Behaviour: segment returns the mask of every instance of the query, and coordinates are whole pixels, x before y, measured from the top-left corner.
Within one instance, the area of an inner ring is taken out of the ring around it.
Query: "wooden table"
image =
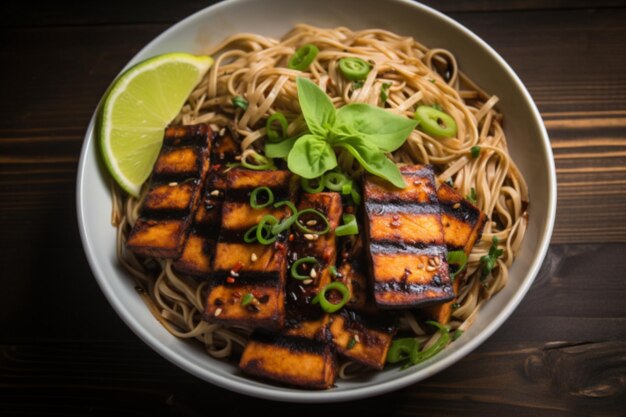
[[[449,14],[487,40],[510,64],[529,88],[545,120],[555,154],[559,185],[557,221],[550,249],[541,271],[525,300],[496,334],[462,361],[428,380],[381,397],[329,406],[297,406],[250,399],[221,389],[192,377],[157,355],[128,330],[103,297],[86,262],[78,234],[75,207],[75,181],[77,164],[84,133],[97,102],[118,71],[143,45],[178,20],[210,3],[206,1],[169,2],[158,0],[134,2],[111,1],[71,6],[57,3],[38,8],[24,2],[5,9],[0,38],[0,96],[0,258],[2,286],[0,293],[0,415],[166,415],[197,416],[214,413],[218,405],[232,409],[231,415],[279,414],[305,416],[343,415],[370,410],[380,415],[547,416],[618,416],[626,411],[626,3],[617,0],[587,1],[428,1],[432,6]]]

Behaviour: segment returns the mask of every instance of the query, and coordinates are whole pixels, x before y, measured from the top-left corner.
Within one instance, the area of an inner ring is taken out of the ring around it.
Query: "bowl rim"
[[[293,402],[307,402],[314,403],[347,401],[390,392],[404,387],[429,377],[456,363],[488,339],[508,318],[517,307],[530,288],[546,256],[555,222],[556,208],[556,172],[554,159],[545,125],[534,101],[518,76],[503,58],[487,43],[463,25],[444,14],[426,5],[409,0],[389,0],[388,1],[408,5],[442,20],[447,24],[453,26],[481,47],[499,63],[521,93],[524,100],[537,124],[545,157],[544,166],[548,167],[547,177],[549,182],[547,207],[548,217],[544,228],[539,234],[540,245],[520,287],[506,305],[481,332],[448,356],[437,360],[418,372],[408,373],[397,378],[371,386],[364,386],[342,391],[327,390],[323,391],[287,390],[278,390],[270,384],[259,386],[243,383],[199,367],[144,329],[119,299],[104,272],[96,261],[97,256],[86,230],[86,219],[85,214],[88,209],[84,198],[85,174],[88,164],[88,154],[91,147],[96,147],[94,132],[99,104],[96,108],[88,126],[81,150],[77,174],[76,195],[77,215],[80,235],[87,260],[99,286],[110,304],[127,326],[146,344],[164,358],[186,371],[203,380],[229,390],[259,398]],[[252,0],[227,0],[206,7],[184,18],[161,33],[137,52],[120,73],[135,62],[144,51],[159,43],[173,32],[195,20],[200,19],[206,14],[215,12],[234,3],[244,3]]]

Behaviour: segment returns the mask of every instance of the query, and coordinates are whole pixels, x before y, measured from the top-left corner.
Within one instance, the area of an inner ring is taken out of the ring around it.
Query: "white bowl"
[[[326,402],[357,399],[383,393],[403,387],[428,377],[453,364],[481,344],[506,320],[520,302],[536,276],[548,247],[554,221],[556,202],[556,181],[554,164],[548,138],[540,116],[529,94],[515,73],[497,53],[472,32],[435,10],[410,1],[352,0],[317,0],[309,2],[286,0],[236,0],[217,4],[200,11],[170,28],[142,49],[127,65],[132,64],[160,53],[179,51],[196,53],[232,34],[239,32],[252,32],[279,38],[298,22],[326,27],[345,26],[354,29],[377,27],[412,36],[428,46],[446,48],[454,53],[464,71],[487,91],[500,97],[499,108],[505,116],[505,128],[511,153],[529,185],[531,200],[530,220],[521,252],[511,268],[508,285],[483,307],[471,328],[458,340],[429,361],[402,371],[394,369],[372,374],[360,380],[338,381],[335,388],[324,391],[306,391],[274,386],[243,376],[233,365],[208,357],[201,348],[170,335],[151,314],[135,291],[132,278],[117,264],[115,252],[115,230],[109,223],[111,204],[108,175],[99,162],[94,134],[94,115],[85,136],[78,173],[77,194],[78,221],[85,251],[93,272],[102,290],[118,314],[137,335],[161,355],[183,369],[209,382],[234,391],[268,399],[299,402]]]

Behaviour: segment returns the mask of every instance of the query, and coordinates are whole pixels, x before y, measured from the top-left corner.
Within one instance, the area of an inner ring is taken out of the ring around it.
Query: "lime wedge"
[[[213,63],[213,59],[208,56],[196,56],[184,53],[168,53],[151,58],[134,66],[122,74],[110,87],[100,112],[98,131],[100,147],[104,161],[110,173],[120,186],[131,195],[138,196],[142,185],[149,176],[161,148],[165,127],[176,117],[189,95]]]

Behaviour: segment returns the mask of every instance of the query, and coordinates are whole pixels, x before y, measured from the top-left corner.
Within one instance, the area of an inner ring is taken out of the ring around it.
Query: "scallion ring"
[[[353,57],[347,57],[339,60],[339,68],[343,76],[347,79],[351,81],[357,81],[365,79],[371,70],[371,65],[362,59]]]
[[[253,150],[247,150],[242,154],[241,165],[249,169],[256,170],[270,170],[275,169],[275,167],[271,160]],[[248,161],[248,156],[254,160],[254,164]]]
[[[278,208],[284,206],[282,205],[287,205],[291,212],[290,216],[282,220],[279,224],[272,226],[271,232],[276,235],[277,235],[290,228],[296,220],[297,210],[294,204],[289,201],[285,200],[286,201],[280,201],[274,204],[274,208]]]
[[[244,235],[244,242],[247,243],[252,243],[256,241],[257,241],[256,233],[257,231],[258,225],[254,225],[247,230]]]
[[[298,273],[298,267],[303,264],[320,264],[315,257],[305,257],[297,260],[293,263],[290,269],[291,276],[295,279],[300,280],[304,280],[312,278],[310,274],[305,275]]]
[[[338,172],[330,172],[323,175],[323,182],[324,186],[330,190],[335,191],[341,191],[344,184],[348,181],[347,177],[343,174]]]
[[[295,225],[303,232],[309,234],[313,234],[322,235],[327,233],[330,229],[330,225],[328,220],[324,214],[317,210],[312,208],[308,208],[298,212],[296,216],[296,220]],[[301,216],[308,213],[312,213],[316,215],[324,224],[324,228],[320,230],[316,230],[310,229],[300,222],[299,220]]]
[[[251,192],[250,199],[250,204],[252,208],[257,209],[263,208],[268,206],[274,203],[274,197],[273,193],[271,189],[267,187],[257,187]],[[259,193],[263,192],[267,194],[266,202],[262,203],[259,203]]]
[[[311,44],[306,44],[296,50],[294,54],[289,60],[287,65],[289,69],[303,71],[307,70],[311,63],[312,63],[319,52],[319,49],[315,45]]]
[[[311,179],[307,179],[303,177],[301,177],[300,182],[302,188],[305,192],[310,193],[318,193],[324,190],[324,185],[323,178]],[[313,186],[311,185],[311,181],[317,181],[317,186]]]
[[[335,236],[357,235],[359,232],[358,225],[356,221],[356,216],[352,214],[343,214],[343,225],[339,226],[335,229]]]
[[[429,106],[422,105],[418,107],[415,113],[414,118],[419,122],[418,127],[419,129],[432,136],[447,138],[454,137],[457,133],[457,125],[454,119],[446,113]]]
[[[417,352],[419,348],[419,344],[416,338],[410,338],[402,338],[393,340],[387,354],[387,363],[397,363],[408,359]]]
[[[275,216],[269,215],[264,215],[261,219],[257,227],[256,232],[256,237],[260,244],[269,245],[277,240],[277,235],[272,233],[272,227],[279,223]]]
[[[287,137],[288,124],[287,120],[283,114],[279,112],[275,112],[267,119],[266,128],[266,132],[267,138],[270,143],[277,143],[281,141]],[[280,134],[274,124],[276,121],[280,126]]]
[[[342,283],[337,281],[329,284],[322,288],[312,301],[313,305],[319,303],[321,307],[324,311],[328,313],[332,313],[337,311],[347,304],[351,296],[349,289]],[[335,290],[339,291],[342,295],[342,299],[339,303],[335,304],[331,303],[326,297],[326,293],[331,290]]]

